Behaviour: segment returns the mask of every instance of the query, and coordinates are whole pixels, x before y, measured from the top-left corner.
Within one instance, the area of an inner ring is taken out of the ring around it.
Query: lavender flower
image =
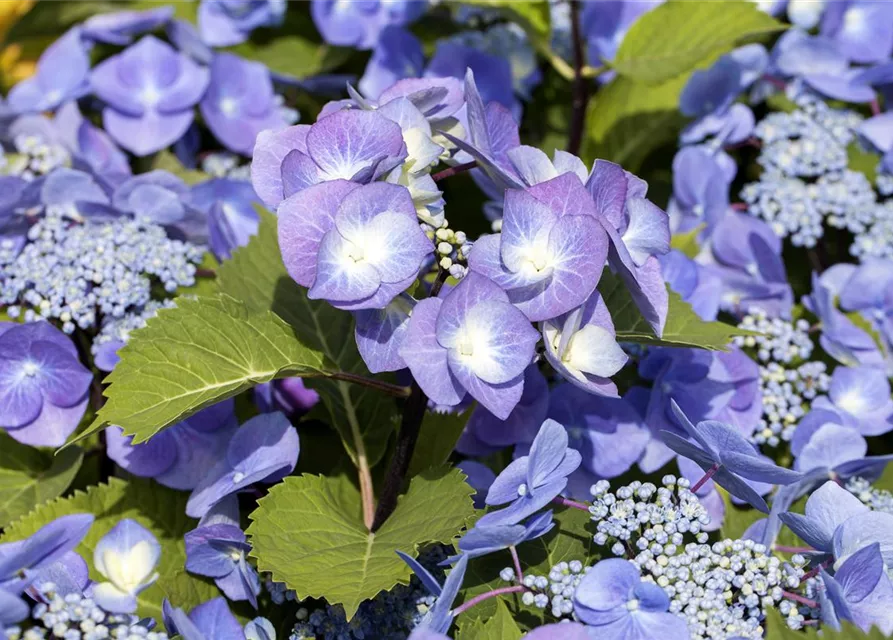
[[[176,12],[173,6],[162,6],[156,8],[139,11],[120,11],[95,15],[87,19],[83,25],[83,33],[85,38],[96,41],[121,46],[129,45],[138,34],[152,31],[167,24]]]
[[[253,30],[260,27],[275,27],[283,22],[288,3],[283,0],[202,0],[199,6],[197,19],[199,32],[203,40],[209,45],[215,47],[225,47],[239,44],[247,40]]]
[[[162,606],[163,617],[165,626],[170,633],[179,635],[185,640],[245,640],[245,634],[240,624],[230,610],[224,598],[218,597],[197,606],[187,615],[183,610],[172,606],[169,601],[165,599]]]
[[[819,570],[824,589],[822,601],[822,621],[833,628],[839,630],[841,620],[851,621],[867,633],[873,627],[878,627],[885,636],[893,632],[893,612],[890,607],[893,597],[893,586],[886,572],[886,566],[880,550],[880,543],[874,543],[863,548],[848,558],[835,572],[833,576],[823,569]]]
[[[257,596],[260,592],[260,581],[254,568],[247,563],[246,554],[251,548],[244,533],[238,526],[226,524],[212,524],[205,526],[201,526],[185,535],[186,553],[186,570],[192,573],[213,578],[218,586],[229,599],[235,601],[248,600],[257,609]]]
[[[227,178],[218,178],[204,181],[193,186],[185,198],[187,205],[207,216],[209,229],[209,244],[212,251],[219,260],[229,259],[234,250],[247,244],[251,236],[256,235],[259,224],[259,216],[255,207],[261,204],[249,181]]]
[[[445,633],[451,625],[454,617],[451,607],[462,585],[464,578],[469,558],[464,555],[460,556],[442,586],[430,572],[416,560],[401,551],[397,551],[398,556],[408,565],[430,593],[437,598],[434,605],[425,615],[418,626],[440,633]]]
[[[132,613],[136,611],[138,594],[153,584],[159,576],[155,569],[161,553],[161,547],[153,535],[134,520],[124,519],[117,524],[99,541],[94,550],[94,566],[108,581],[97,584],[93,589],[93,597],[97,604],[107,611],[114,613]]]
[[[372,49],[379,40],[382,30],[391,25],[406,26],[421,16],[427,8],[427,0],[398,0],[387,2],[376,0],[366,3],[340,3],[334,0],[312,0],[311,15],[324,40],[330,44],[353,47],[360,49]]]
[[[8,107],[15,113],[34,113],[53,110],[66,102],[80,98],[89,92],[88,74],[90,69],[90,61],[85,47],[81,40],[81,29],[73,28],[47,48],[38,61],[36,73],[31,77],[21,81],[10,90],[8,97]]]

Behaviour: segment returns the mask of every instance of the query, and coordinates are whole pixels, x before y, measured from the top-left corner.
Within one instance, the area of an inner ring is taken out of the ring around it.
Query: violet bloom
[[[162,609],[163,620],[168,633],[178,635],[185,640],[247,640],[241,625],[230,610],[224,598],[218,597],[196,606],[188,615],[181,609],[173,607],[167,599],[163,600]]]
[[[228,444],[225,455],[219,458],[217,464],[209,470],[194,489],[187,504],[186,514],[195,518],[203,516],[225,498],[257,482],[275,482],[288,475],[295,467],[299,451],[298,434],[282,413],[269,413],[256,416],[248,421],[237,430]]]
[[[472,72],[479,83],[481,96],[485,104],[493,103],[501,105],[516,120],[521,120],[522,104],[515,96],[514,81],[511,61],[506,57],[496,55],[451,39],[444,39],[438,43],[424,74],[429,77],[451,77],[464,80],[468,71]]]
[[[718,222],[723,219],[729,208],[729,189],[737,170],[736,163],[728,162],[729,157],[720,151],[714,151],[708,146],[694,145],[683,147],[675,156],[673,162],[673,198],[670,203],[669,212],[671,223],[674,229],[681,232],[691,231],[701,224],[706,224],[705,235],[709,236]]]
[[[261,132],[257,138],[251,170],[252,183],[258,195],[268,208],[275,210],[284,199],[312,185],[341,179],[363,184],[375,181],[397,166],[405,159],[407,152],[399,125],[376,112],[357,110],[341,110],[320,119],[311,126],[297,125],[276,131]]]
[[[672,250],[660,258],[663,276],[672,290],[679,294],[682,300],[690,304],[693,311],[704,321],[716,321],[719,312],[722,282],[717,275],[677,250]]]
[[[112,201],[117,210],[139,218],[143,218],[162,226],[182,237],[198,242],[204,241],[208,236],[207,221],[203,213],[190,206],[188,197],[189,187],[178,177],[164,170],[154,170],[133,177],[120,184],[115,190]]]
[[[613,60],[628,30],[641,16],[662,3],[665,0],[644,0],[632,2],[625,0],[608,0],[595,3],[585,3],[583,7],[581,27],[587,42],[587,50],[589,63],[594,66],[600,66],[606,61]],[[613,71],[606,79],[599,78],[599,82],[609,80],[614,76]]]
[[[566,621],[544,625],[535,628],[531,631],[523,636],[523,640],[592,640],[594,636],[590,633],[590,629],[583,625],[576,622]]]
[[[610,377],[615,374],[626,364],[628,357],[616,341],[614,325],[604,300],[598,291],[594,291],[582,305],[556,318],[549,319],[542,323],[542,332],[547,360],[563,378],[588,393],[611,397],[617,397],[617,387]]]
[[[194,107],[202,97],[208,85],[208,71],[153,36],[146,36],[123,52],[104,61],[93,69],[90,80],[93,90],[106,104],[103,113],[104,128],[121,146],[139,156],[145,156],[169,146],[182,137],[194,120]]]
[[[861,0],[847,0],[840,2],[824,2],[825,7],[819,32],[834,41],[842,53],[850,60],[857,63],[875,63],[888,61],[893,53],[893,7],[887,4]]]
[[[399,353],[408,325],[408,321],[416,301],[405,293],[401,293],[382,309],[369,309],[355,312],[356,323],[355,338],[358,350],[370,372],[375,373],[405,369],[406,365]]]
[[[89,56],[81,40],[81,29],[73,28],[49,46],[39,58],[35,74],[15,85],[8,94],[8,108],[14,113],[34,113],[53,110],[68,101],[78,99],[87,94],[90,88],[88,77],[90,66]]]
[[[412,313],[400,353],[416,380],[433,402],[450,406],[459,404],[467,392],[496,416],[505,420],[519,401],[523,391],[524,371],[533,360],[538,334],[521,312],[511,304],[506,293],[497,285],[483,276],[471,272],[443,298],[428,298],[418,303]]]
[[[211,250],[220,261],[230,258],[234,250],[247,244],[251,236],[256,235],[259,224],[259,216],[256,207],[262,204],[248,181],[225,178],[216,178],[193,185],[185,199],[189,206],[207,216],[209,229],[209,242]]]
[[[212,47],[225,47],[239,44],[246,41],[254,29],[261,27],[274,27],[282,24],[287,6],[286,0],[202,0],[199,6],[197,18],[199,32],[203,40]]]
[[[554,524],[551,510],[530,518],[523,524],[514,524],[476,525],[461,538],[458,543],[459,552],[471,559],[517,546],[521,543],[541,537],[553,529]]]
[[[87,405],[90,385],[93,379],[89,370],[80,363],[76,347],[68,337],[47,322],[39,321],[34,323],[20,324],[0,321],[0,413],[3,417],[2,426],[11,437],[20,442],[34,446],[60,447],[76,428],[84,414]]]
[[[833,543],[835,532],[845,521],[852,517],[870,512],[870,508],[864,504],[854,495],[833,481],[828,481],[813,492],[807,500],[803,514],[793,512],[781,513],[779,519],[805,542],[818,551],[828,554],[833,553]]]
[[[412,557],[398,550],[397,555],[406,563],[419,579],[430,594],[436,598],[434,605],[426,613],[415,629],[426,628],[439,633],[446,633],[452,624],[454,617],[452,610],[452,605],[458,593],[462,586],[469,558],[464,555],[460,556],[441,587],[438,582],[425,567]]]
[[[259,385],[254,388],[254,401],[260,412],[265,413],[280,411],[290,418],[299,418],[311,410],[319,401],[319,394],[312,389],[307,388],[302,378],[294,377],[276,380]]]
[[[136,35],[154,30],[167,24],[173,17],[176,9],[172,6],[163,6],[141,11],[127,10],[101,14],[92,16],[83,23],[83,34],[86,39],[121,46],[129,45]]]
[[[851,622],[867,633],[875,626],[887,637],[893,632],[893,584],[887,574],[884,559],[880,551],[880,544],[876,543],[865,547],[848,558],[835,572],[833,576],[823,569],[819,571],[824,590],[820,593],[822,622],[839,631],[841,627],[840,622],[844,620]]]
[[[534,322],[555,318],[583,304],[597,285],[608,254],[607,235],[597,220],[595,206],[578,177],[572,174],[566,174],[524,190],[511,190],[506,193],[502,233],[483,237],[475,243],[469,257],[469,268],[489,278],[505,290],[510,300]]]
[[[91,514],[70,514],[56,519],[45,525],[29,537],[23,540],[0,544],[0,589],[17,595],[27,586],[33,577],[63,559],[78,546],[93,524],[95,517]]]
[[[284,202],[279,212],[279,243],[288,272],[300,285],[309,287],[308,298],[325,299],[338,308],[352,310],[384,308],[415,281],[423,262],[433,251],[433,245],[419,226],[409,191],[402,187],[385,183],[361,185],[337,179],[302,190]]]
[[[655,583],[642,581],[639,568],[628,560],[613,558],[600,561],[584,575],[574,594],[574,610],[578,618],[587,625],[597,629],[598,638],[605,640],[687,640],[690,635],[684,618],[668,611],[670,600],[666,592]]]
[[[893,401],[891,395],[889,381],[883,369],[863,366],[854,368],[837,366],[832,374],[828,397],[819,397],[812,404],[812,409],[821,409],[837,413],[841,417],[843,424],[856,428],[862,435],[869,436],[881,435],[893,429]]]
[[[564,490],[568,481],[567,477],[581,465],[581,454],[568,446],[568,436],[563,426],[551,419],[546,419],[532,444],[528,455],[517,458],[500,473],[489,489],[486,501],[488,505],[495,506],[510,503],[507,507],[487,514],[478,520],[476,526],[516,524],[546,506]]]
[[[820,283],[829,289],[832,295],[838,295],[841,309],[848,312],[858,311],[868,321],[879,335],[888,351],[893,343],[893,274],[893,261],[885,259],[867,259],[859,265],[845,264],[834,265],[821,275]]]
[[[388,2],[377,0],[365,2],[339,2],[335,0],[312,0],[310,10],[314,23],[325,41],[330,44],[366,50],[373,48],[379,40],[382,31],[390,25],[405,26],[416,20],[425,12],[428,4],[426,0],[392,0]]]
[[[482,509],[486,508],[486,496],[489,489],[496,477],[493,471],[485,465],[472,459],[461,460],[456,466],[466,475],[466,483],[476,490],[473,500],[476,509]]]
[[[111,613],[134,613],[137,608],[137,595],[155,583],[159,576],[155,569],[160,558],[161,546],[151,532],[132,519],[123,519],[110,530],[97,544],[94,550],[93,563],[97,571],[108,580],[93,586],[92,597],[99,606]]]
[[[124,435],[119,427],[109,427],[106,431],[108,456],[125,470],[136,476],[153,478],[162,485],[181,490],[191,490],[197,486],[225,453],[230,440],[239,428],[234,413],[234,402],[231,398],[211,406],[168,428],[141,444],[132,444],[132,438]]]
[[[381,38],[375,47],[357,86],[365,96],[376,99],[397,81],[410,77],[420,76],[424,67],[425,58],[421,43],[412,33],[398,26],[388,26],[381,32]]]
[[[53,123],[62,143],[72,155],[74,168],[86,170],[92,173],[100,182],[113,188],[133,174],[126,154],[119,149],[106,132],[83,117],[76,102],[72,101],[62,106],[55,115]]]
[[[4,629],[5,626],[11,626],[18,622],[22,621],[30,615],[31,608],[28,603],[17,595],[0,587],[0,629]]]
[[[276,101],[269,70],[263,63],[243,59],[230,53],[219,53],[213,57],[210,66],[210,81],[207,92],[200,102],[200,109],[205,122],[219,141],[231,151],[248,156],[252,154],[258,134],[266,129],[278,129],[286,125]]]
[[[257,596],[260,592],[260,582],[256,571],[248,562],[246,556],[251,548],[243,531],[237,526],[225,524],[212,524],[207,526],[202,526],[185,534],[186,556],[185,569],[193,574],[211,577],[224,594],[232,601],[248,600],[257,609]]]
[[[39,205],[49,212],[69,218],[80,223],[88,218],[109,218],[119,215],[111,205],[111,198],[106,185],[97,181],[96,177],[83,171],[61,167],[56,169],[42,179],[31,183],[36,192],[25,191],[22,196],[25,203],[29,197],[37,196],[35,202],[28,202],[29,206]]]

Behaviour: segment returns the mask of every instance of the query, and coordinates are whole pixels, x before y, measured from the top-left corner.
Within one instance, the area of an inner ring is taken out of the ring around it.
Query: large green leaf
[[[91,425],[78,440],[110,424],[121,426],[126,434],[134,436],[134,443],[144,442],[163,429],[180,421],[200,410],[261,383],[280,377],[325,375],[334,371],[333,367],[320,352],[302,344],[288,325],[271,312],[252,312],[242,303],[227,296],[212,298],[179,298],[176,307],[159,311],[156,317],[149,319],[146,327],[134,331],[125,347],[119,351],[121,360],[106,380],[109,384],[104,393],[108,399]]]
[[[415,449],[410,464],[408,474],[414,476],[428,468],[441,466],[447,461],[467,423],[472,411],[471,408],[461,413],[427,413],[422,423],[419,438],[419,445]]]
[[[646,13],[635,22],[626,35],[611,66],[620,74],[636,80],[657,84],[678,76],[741,44],[752,41],[787,28],[766,13],[759,10],[755,3],[742,0],[725,0],[721,2],[689,2],[678,0],[671,0]]]
[[[81,465],[83,458],[83,453],[79,447],[72,447],[54,457],[35,448],[18,443],[0,430],[0,529],[24,515],[34,508],[61,495],[71,484]]]
[[[473,515],[472,490],[458,470],[442,467],[427,471],[411,480],[408,491],[400,497],[395,511],[376,533],[370,533],[362,521],[359,491],[343,477],[291,476],[272,488],[267,496],[259,500],[258,507],[250,516],[252,523],[247,532],[260,570],[271,572],[273,579],[296,591],[299,598],[324,598],[331,604],[342,604],[349,620],[362,602],[398,584],[408,584],[410,570],[396,554],[397,550],[415,555],[420,545],[430,542],[449,543]]]
[[[521,637],[522,633],[506,605],[502,601],[497,599],[495,615],[484,617],[479,617],[467,624],[461,624],[456,640],[517,640]],[[469,611],[472,615],[475,610]]]
[[[598,287],[611,314],[615,327],[618,341],[641,343],[656,346],[691,347],[712,350],[726,350],[735,336],[755,335],[751,332],[720,322],[707,322],[698,317],[688,303],[682,300],[678,294],[669,290],[669,308],[666,324],[661,338],[656,337],[639,311],[628,291],[620,279],[612,274],[604,272]]]
[[[76,550],[89,565],[90,577],[97,581],[105,580],[93,565],[93,552],[99,540],[121,520],[127,518],[133,519],[152,532],[163,548],[157,570],[161,576],[158,581],[138,596],[138,616],[154,618],[161,623],[161,605],[166,593],[176,593],[179,600],[177,605],[188,609],[220,593],[213,585],[187,574],[180,575],[186,559],[183,535],[197,525],[196,521],[186,517],[185,510],[188,494],[172,490],[147,480],[133,479],[128,482],[112,477],[108,483],[92,487],[85,492],[77,491],[72,496],[45,503],[8,527],[0,541],[6,542],[24,539],[57,517],[77,513],[92,513],[95,517],[95,523]]]
[[[308,299],[305,289],[296,284],[287,273],[279,250],[276,217],[260,209],[261,222],[258,233],[247,246],[235,251],[232,259],[224,262],[218,272],[218,281],[221,291],[239,300],[256,312],[271,311],[287,322],[302,343],[321,353],[340,371],[363,376],[370,375],[355,345],[353,316],[347,312],[337,310],[325,301]],[[328,423],[338,429],[347,450],[356,461],[357,445],[354,441],[354,433],[361,433],[369,465],[374,465],[384,454],[388,438],[395,428],[396,408],[392,398],[372,389],[337,380],[319,378],[312,381],[311,386],[319,392],[328,414]]]
[[[785,622],[783,617],[777,609],[771,607],[766,613],[766,619],[763,625],[767,630],[765,640],[883,640],[889,637],[874,626],[868,634],[848,622],[843,622],[841,630],[837,631],[827,625],[821,625],[821,634],[812,626],[796,630],[790,629]]]

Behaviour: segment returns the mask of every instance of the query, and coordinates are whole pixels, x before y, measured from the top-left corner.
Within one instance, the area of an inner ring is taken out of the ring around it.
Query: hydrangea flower
[[[893,429],[893,402],[891,398],[889,381],[884,371],[874,367],[845,367],[839,366],[832,372],[828,396],[819,397],[812,404],[812,408],[830,411],[840,414],[844,424],[855,427],[860,433],[866,436],[881,435]]]
[[[249,181],[227,178],[217,178],[203,181],[191,187],[188,194],[185,198],[189,206],[205,215],[208,219],[210,248],[219,261],[229,259],[235,249],[246,245],[251,237],[257,233],[259,222],[259,216],[255,207],[261,203]]]
[[[551,531],[554,526],[551,510],[530,518],[523,524],[478,524],[469,531],[459,540],[458,547],[460,553],[471,559],[520,545],[521,543],[538,538]]]
[[[638,18],[663,2],[665,0],[647,0],[632,2],[621,0],[615,0],[608,2],[584,4],[581,19],[581,29],[586,39],[589,64],[598,67],[606,61],[613,60],[628,30]],[[603,80],[611,80],[613,73]]]
[[[73,28],[49,46],[39,58],[35,74],[15,85],[10,91],[8,97],[8,108],[15,113],[34,113],[54,110],[65,102],[78,99],[87,94],[90,88],[89,80],[90,60],[86,49],[81,39],[81,29]]]
[[[551,419],[546,419],[531,446],[529,454],[516,459],[500,473],[489,488],[486,503],[491,506],[511,503],[503,509],[489,512],[477,521],[476,526],[515,524],[546,506],[563,491],[567,484],[567,477],[581,465],[581,454],[574,449],[568,448],[568,436],[563,426]]]
[[[869,512],[871,510],[851,493],[834,482],[828,481],[812,493],[806,501],[803,514],[792,512],[780,513],[779,519],[809,545],[819,551],[829,554],[833,553],[833,541],[837,528],[851,517]]]
[[[245,634],[242,627],[230,610],[224,598],[218,597],[196,606],[188,615],[182,610],[171,605],[169,601],[165,599],[162,606],[163,617],[165,626],[171,634],[178,634],[185,640],[245,640]]]
[[[859,63],[872,63],[888,61],[893,53],[893,10],[890,6],[880,3],[853,0],[839,3],[831,2],[825,4],[820,30],[821,34],[833,40],[841,51],[849,60]]]
[[[285,201],[279,210],[279,242],[289,274],[301,285],[309,287],[308,296],[312,299],[325,299],[338,308],[351,310],[384,308],[416,279],[423,261],[433,250],[433,245],[419,226],[409,192],[402,187],[385,183],[358,185],[341,179],[304,189]]]
[[[226,453],[229,442],[239,428],[234,413],[234,401],[230,399],[211,406],[168,428],[142,443],[133,445],[132,438],[125,436],[119,427],[111,427],[106,430],[107,451],[109,457],[129,473],[142,477],[152,477],[162,485],[181,490],[192,490],[204,479],[207,474]]]
[[[880,543],[874,543],[863,548],[851,556],[831,575],[824,569],[820,569],[820,575],[824,588],[821,610],[822,621],[834,629],[840,630],[840,620],[850,621],[867,633],[873,627],[877,627],[885,635],[893,634],[893,611],[890,607],[890,603],[893,599],[893,586],[886,572],[886,566],[880,550]]]
[[[452,624],[454,616],[451,607],[463,582],[469,558],[463,555],[458,558],[442,586],[430,572],[415,559],[400,551],[396,551],[397,555],[409,566],[424,586],[436,599],[433,607],[428,610],[416,628],[426,628],[439,633],[446,633]]]
[[[228,150],[245,155],[251,155],[258,135],[261,131],[281,128],[286,124],[276,101],[269,70],[263,63],[243,59],[230,53],[218,53],[211,60],[208,90],[199,105],[204,120],[215,136]]]
[[[197,19],[199,32],[203,40],[212,47],[225,47],[239,44],[247,40],[253,30],[260,27],[275,27],[283,22],[288,3],[283,0],[201,0],[198,11]]]
[[[376,45],[383,30],[389,25],[406,26],[421,16],[427,8],[428,4],[426,0],[399,0],[385,1],[377,0],[361,3],[344,3],[333,0],[312,0],[310,9],[315,25],[326,42],[334,45],[351,47],[359,49],[371,49]]]
[[[153,534],[132,519],[123,519],[110,530],[97,544],[94,550],[93,562],[97,571],[108,580],[93,586],[93,597],[97,604],[110,613],[134,613],[137,608],[137,596],[156,581],[159,575],[155,570],[161,553],[161,547]]]
[[[93,377],[89,370],[80,363],[76,347],[68,337],[47,322],[24,323],[0,322],[0,411],[2,426],[11,437],[20,442],[35,446],[61,446],[76,428],[84,414]]]
[[[405,160],[407,153],[400,126],[376,112],[350,109],[338,111],[322,118],[311,126],[297,125],[276,131],[261,132],[257,137],[251,169],[251,178],[257,194],[268,208],[275,210],[284,199],[314,184],[342,179],[364,184],[377,180]]]
[[[301,417],[312,409],[319,401],[319,394],[315,391],[306,387],[302,378],[296,377],[277,380],[256,386],[254,390],[254,401],[261,413],[280,411],[291,419]]]
[[[93,69],[90,80],[93,91],[106,105],[103,111],[103,123],[106,130],[119,145],[139,156],[145,156],[173,144],[187,131],[194,118],[194,108],[208,87],[209,72],[153,36],[146,36],[124,51],[102,62]]]
[[[382,30],[380,39],[373,50],[364,72],[358,83],[358,87],[364,95],[377,100],[383,92],[400,80],[421,76],[425,62],[425,58],[421,43],[413,34],[402,27],[391,25]]]
[[[668,286],[674,291],[679,294],[681,298],[692,306],[692,310],[704,321],[716,321],[719,311],[723,284],[720,278],[714,273],[677,250],[672,250],[660,258],[661,269]]]
[[[186,570],[192,573],[213,578],[217,585],[229,599],[234,601],[247,600],[257,609],[257,597],[260,592],[260,581],[254,568],[247,562],[246,555],[251,548],[244,533],[238,526],[223,523],[201,526],[185,535],[186,553]]]
[[[459,284],[442,298],[430,298],[420,301],[414,308],[404,340],[399,352],[418,383],[432,401],[449,406],[459,404],[467,392],[500,419],[506,419],[520,399],[523,389],[524,371],[533,359],[535,346],[539,336],[522,313],[511,304],[506,293],[497,285],[479,274],[469,273]]]
[[[668,611],[670,600],[665,591],[655,583],[642,581],[639,567],[627,560],[613,558],[600,561],[585,574],[574,595],[574,610],[579,619],[588,625],[597,629],[598,637],[607,640],[652,640],[662,638],[669,640],[684,640],[690,637],[685,619]]]
[[[86,39],[121,46],[129,45],[138,34],[152,31],[167,24],[175,14],[175,8],[171,6],[161,6],[156,8],[139,11],[126,10],[94,15],[87,19],[83,24],[83,34]]]
[[[113,188],[128,178],[132,173],[129,161],[125,153],[121,151],[104,130],[95,126],[82,115],[76,102],[72,101],[60,107],[53,120],[53,124],[58,131],[62,143],[71,154],[74,168],[91,171],[99,182]]]
[[[713,152],[710,147],[699,145],[686,146],[679,150],[673,160],[673,197],[668,210],[672,227],[679,232],[691,231],[701,224],[705,224],[705,234],[709,235],[729,209],[729,189],[738,169],[728,156],[721,152]]]
[[[19,593],[27,586],[31,578],[63,559],[78,546],[93,524],[95,517],[91,514],[70,514],[56,519],[43,526],[31,536],[23,540],[0,544],[0,589],[13,593]]]
[[[397,296],[382,309],[368,309],[355,312],[356,325],[355,330],[356,343],[361,356],[372,374],[387,371],[396,371],[407,367],[399,352],[408,327],[408,321],[416,301],[404,292]]]

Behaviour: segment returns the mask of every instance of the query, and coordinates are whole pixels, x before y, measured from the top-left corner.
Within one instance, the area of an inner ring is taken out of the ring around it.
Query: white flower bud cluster
[[[467,258],[472,246],[464,232],[450,230],[448,221],[444,220],[440,227],[436,229],[428,224],[422,222],[421,227],[431,241],[435,243],[437,260],[440,268],[448,272],[454,279],[461,279],[467,273]]]

